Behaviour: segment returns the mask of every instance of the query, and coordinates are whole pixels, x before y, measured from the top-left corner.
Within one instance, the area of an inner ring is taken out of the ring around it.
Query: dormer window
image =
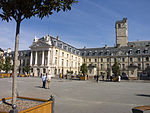
[[[91,51],[89,51],[88,55],[91,55]]]
[[[132,54],[132,49],[131,49],[127,52],[130,54]]]
[[[100,50],[99,55],[102,55],[103,51],[101,51]]]
[[[82,54],[83,57],[86,53],[86,52],[85,50]]]
[[[97,51],[95,51],[94,50],[93,55],[96,55]]]
[[[108,49],[105,53],[107,56],[109,54],[109,50]]]
[[[54,41],[54,45],[56,46],[56,41]]]
[[[62,48],[62,44],[60,44],[60,48]]]
[[[140,49],[137,49],[137,54],[140,54]]]
[[[147,54],[148,53],[148,49],[146,48],[145,47],[144,53]]]
[[[70,53],[72,50],[71,46],[69,49]]]
[[[67,46],[65,46],[66,51],[67,50]]]

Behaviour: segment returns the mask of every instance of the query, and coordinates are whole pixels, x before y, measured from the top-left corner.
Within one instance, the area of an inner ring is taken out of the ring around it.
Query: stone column
[[[32,66],[32,62],[33,56],[33,51],[31,51],[30,63],[30,66]]]
[[[44,49],[42,52],[42,64],[44,67]]]
[[[35,57],[35,65],[37,65],[37,52],[36,50]]]
[[[48,56],[47,61],[48,59],[47,63],[47,66],[49,66],[50,62],[50,50],[48,50]]]

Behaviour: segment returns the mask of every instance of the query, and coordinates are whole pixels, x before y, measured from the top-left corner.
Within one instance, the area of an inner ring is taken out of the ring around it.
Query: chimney
[[[38,40],[38,39],[35,35],[34,42],[37,42]]]
[[[57,36],[57,40],[59,40],[59,36]]]

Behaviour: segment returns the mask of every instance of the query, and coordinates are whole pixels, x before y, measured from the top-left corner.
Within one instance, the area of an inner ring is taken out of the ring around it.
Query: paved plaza
[[[30,97],[48,99],[52,93],[55,97],[55,113],[132,113],[131,110],[133,107],[141,105],[150,105],[150,82],[148,81],[123,81],[119,83],[117,82],[108,82],[100,81],[97,83],[93,80],[84,81],[74,80],[66,80],[52,79],[52,83],[51,84],[50,89],[45,89],[41,88],[42,84],[42,82],[41,78],[17,78],[18,92],[20,96],[26,96]],[[11,78],[2,78],[4,79],[0,79],[0,98],[8,97],[11,96]]]

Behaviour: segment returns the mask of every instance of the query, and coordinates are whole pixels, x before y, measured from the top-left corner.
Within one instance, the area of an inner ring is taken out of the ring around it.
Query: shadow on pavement
[[[37,88],[44,88],[41,86],[34,86]]]
[[[139,96],[150,97],[150,95],[144,94],[136,94],[136,96]]]

